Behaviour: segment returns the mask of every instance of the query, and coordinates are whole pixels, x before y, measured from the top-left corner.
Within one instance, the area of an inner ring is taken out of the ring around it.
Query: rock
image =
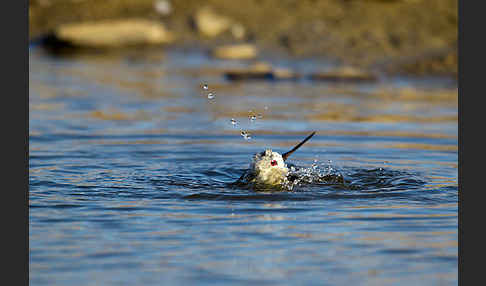
[[[377,77],[373,74],[351,67],[345,67],[325,72],[317,72],[310,75],[310,79],[315,80],[327,81],[338,82],[372,82],[377,80]]]
[[[256,58],[257,54],[257,49],[254,45],[248,44],[238,44],[234,45],[228,45],[222,46],[215,48],[212,52],[212,56],[217,58],[224,59],[252,59]]]
[[[234,38],[240,40],[244,38],[246,34],[246,30],[245,30],[244,26],[238,23],[234,23],[231,28],[231,32]]]
[[[269,64],[260,62],[253,65],[248,68],[235,69],[229,70],[225,72],[225,77],[229,80],[291,80],[298,79],[299,75],[292,71],[288,69],[280,68],[272,68]]]
[[[172,11],[172,7],[171,3],[167,0],[159,0],[155,2],[154,3],[154,8],[157,13],[161,15],[165,16],[169,15]]]
[[[285,68],[275,68],[273,71],[274,78],[280,80],[294,80],[300,78],[300,75],[296,73],[289,69]]]
[[[229,18],[216,14],[212,9],[208,7],[204,7],[196,12],[194,18],[195,24],[200,33],[206,36],[210,37],[214,37],[230,29],[232,22]]]
[[[60,25],[54,32],[53,38],[58,42],[77,47],[96,48],[110,48],[127,46],[150,45],[166,44],[172,42],[174,39],[173,35],[166,29],[164,25],[158,22],[141,19],[128,19],[124,20],[107,20],[95,22],[88,22]]]

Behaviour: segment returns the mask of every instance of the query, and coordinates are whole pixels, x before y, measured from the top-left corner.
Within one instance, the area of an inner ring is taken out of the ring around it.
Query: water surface
[[[230,284],[295,285],[457,285],[458,242],[457,91],[456,84],[445,79],[382,78],[377,84],[337,84],[305,80],[230,82],[220,72],[226,68],[247,66],[246,62],[213,60],[201,52],[157,51],[116,55],[84,55],[72,57],[54,57],[33,46],[29,52],[29,275],[31,285],[191,285],[226,285]],[[251,156],[267,147],[285,153],[314,129],[318,133],[288,160],[303,170],[301,183],[288,192],[257,192],[232,185],[249,165]],[[305,74],[326,66],[326,62],[268,59],[276,66],[292,68]],[[210,100],[202,87],[205,82],[216,97]],[[250,131],[252,139],[244,140],[239,130]],[[321,179],[328,175],[343,178],[343,182]],[[248,119],[250,113],[262,115],[253,122]],[[235,126],[229,121],[233,118],[239,123]]]

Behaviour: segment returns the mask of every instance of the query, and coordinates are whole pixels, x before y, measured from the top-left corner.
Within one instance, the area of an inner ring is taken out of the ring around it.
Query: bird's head
[[[253,156],[253,160],[250,165],[250,168],[256,176],[255,179],[260,183],[271,185],[281,184],[288,173],[287,167],[281,154],[274,152],[270,149],[266,149],[265,151],[258,153]]]
[[[289,171],[285,162],[288,157],[308,140],[316,133],[314,132],[311,134],[291,150],[281,155],[280,153],[274,152],[270,149],[266,149],[265,151],[255,154],[252,161],[250,165],[251,170],[254,175],[254,182],[261,184],[268,185],[277,185],[281,184],[285,182]]]

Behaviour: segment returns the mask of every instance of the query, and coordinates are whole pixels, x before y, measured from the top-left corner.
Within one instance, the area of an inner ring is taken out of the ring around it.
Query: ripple
[[[226,82],[219,72],[206,72],[227,68],[227,62],[211,60],[203,53],[169,51],[154,61],[126,54],[111,58],[101,54],[93,58],[46,57],[38,53],[30,55],[29,104],[33,106],[29,117],[29,279],[34,284],[57,285],[79,284],[88,278],[101,284],[312,284],[322,280],[337,285],[362,282],[364,277],[374,284],[391,283],[401,285],[395,276],[412,277],[412,282],[431,284],[457,282],[458,187],[457,145],[457,92],[383,89],[391,83],[385,80],[377,85],[338,86],[309,82]],[[291,189],[257,191],[244,184],[235,184],[246,170],[252,155],[269,147],[283,154],[310,130],[317,130],[316,137],[292,156]],[[210,102],[200,93],[201,83],[207,83],[217,96]],[[240,133],[231,123],[231,118],[252,135],[252,140],[242,140]],[[248,109],[263,115],[255,121],[248,120]],[[299,69],[306,70],[309,63],[299,64]],[[405,85],[414,86],[413,81],[407,80]]]

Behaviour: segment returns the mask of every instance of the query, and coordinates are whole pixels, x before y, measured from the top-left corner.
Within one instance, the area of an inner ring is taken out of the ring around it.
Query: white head
[[[267,149],[260,153],[255,154],[251,163],[250,166],[251,173],[254,175],[252,181],[257,184],[270,185],[281,185],[287,181],[288,169],[285,161],[288,157],[308,140],[316,133],[314,132],[311,134],[291,150],[287,152],[282,155],[269,149]]]
[[[275,185],[283,183],[288,173],[288,169],[281,154],[274,152],[270,149],[266,149],[264,152],[258,153],[254,155],[252,163],[250,164],[250,168],[255,175],[255,179],[257,183],[269,185]]]

